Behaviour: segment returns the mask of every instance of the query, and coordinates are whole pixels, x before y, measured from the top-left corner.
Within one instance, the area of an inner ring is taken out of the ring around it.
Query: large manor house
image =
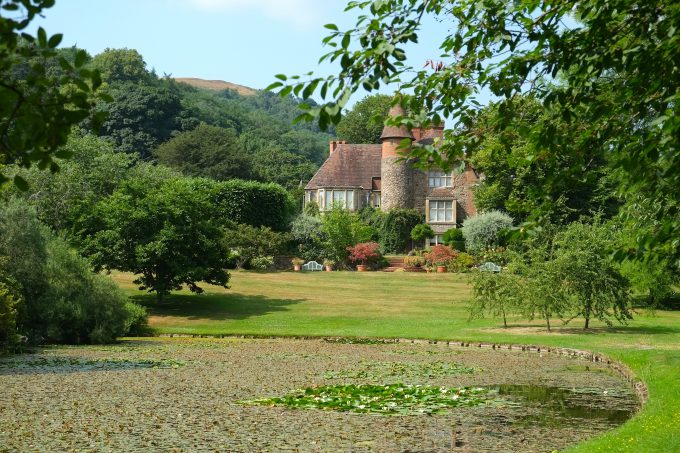
[[[468,165],[462,173],[440,171],[434,167],[428,170],[416,169],[410,161],[401,158],[398,148],[403,139],[408,138],[417,143],[433,144],[436,138],[442,138],[444,128],[442,124],[428,129],[413,128],[410,132],[406,127],[385,126],[381,135],[381,144],[349,144],[343,141],[331,141],[329,157],[305,187],[305,204],[315,200],[321,211],[330,209],[335,204],[355,212],[368,204],[385,211],[395,208],[410,208],[418,210],[424,214],[435,235],[430,241],[431,246],[441,242],[441,235],[449,229],[457,227],[467,217],[476,214],[471,188],[479,182],[479,175]],[[403,116],[404,112],[398,104],[390,110],[389,116]]]

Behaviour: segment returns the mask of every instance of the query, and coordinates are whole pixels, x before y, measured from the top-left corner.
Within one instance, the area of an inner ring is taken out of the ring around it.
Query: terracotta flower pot
[[[446,266],[440,265],[442,266],[437,266],[437,273],[446,273]]]
[[[326,265],[325,267],[325,271],[328,272],[332,272],[334,270],[332,265]]]
[[[357,266],[357,271],[359,272],[363,272],[367,271],[367,265],[360,264],[358,265]]]
[[[301,271],[301,265],[294,265],[294,271]]]

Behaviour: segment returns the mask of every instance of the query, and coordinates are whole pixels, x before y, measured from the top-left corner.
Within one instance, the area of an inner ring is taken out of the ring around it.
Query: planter
[[[418,266],[406,266],[403,268],[405,272],[418,272],[425,273],[426,271],[427,270],[423,268]]]
[[[363,272],[367,271],[367,265],[360,264],[358,265],[357,266],[357,271],[359,272]]]
[[[301,265],[294,265],[294,271],[298,272],[301,271]]]
[[[328,272],[332,272],[334,270],[332,265],[325,265],[325,271]]]
[[[440,265],[442,266],[437,266],[437,273],[446,273],[447,269],[446,266]]]

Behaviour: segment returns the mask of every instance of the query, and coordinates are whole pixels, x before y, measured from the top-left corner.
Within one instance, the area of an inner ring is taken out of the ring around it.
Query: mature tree
[[[137,50],[124,48],[120,49],[114,49],[108,48],[94,57],[92,61],[92,65],[99,70],[104,81],[111,83],[114,82],[124,82],[143,83],[151,81],[153,77],[146,68],[146,64],[142,56]]]
[[[118,151],[131,152],[136,152],[143,158],[148,158],[157,146],[170,138],[172,134],[178,127],[178,118],[182,111],[181,101],[178,92],[172,84],[161,81],[153,85],[149,85],[131,82],[112,85],[108,91],[114,100],[104,108],[107,118],[100,131],[100,135],[111,138],[114,142]]]
[[[154,153],[159,163],[169,166],[188,176],[204,176],[219,180],[223,180],[235,178],[248,179],[252,176],[252,164],[251,157],[242,152],[238,145],[238,138],[235,130],[208,125],[203,123],[193,130],[179,134],[158,147]]]
[[[303,129],[293,129],[283,133],[277,141],[285,150],[293,154],[301,156],[319,166],[328,156],[328,142],[331,137],[329,134]]]
[[[35,37],[25,31],[35,17],[54,4],[54,0],[0,0],[0,11],[9,17],[0,16],[0,118],[0,184],[8,179],[1,168],[4,163],[16,163],[27,168],[36,163],[41,169],[49,168],[54,173],[59,167],[54,157],[68,157],[63,153],[58,152],[59,147],[65,143],[72,127],[87,118],[98,97],[97,90],[101,84],[99,72],[84,68],[88,58],[85,51],[77,51],[72,61],[55,50],[63,38],[61,34],[50,36],[39,26]],[[63,70],[57,74],[47,69],[56,60]],[[93,127],[101,123],[103,116],[99,114],[91,117]],[[17,174],[14,182],[24,189],[27,183]]]
[[[101,229],[86,240],[85,251],[99,268],[116,269],[131,272],[139,276],[135,281],[141,288],[156,292],[159,300],[171,291],[186,285],[191,291],[202,292],[198,282],[205,282],[226,287],[230,275],[224,270],[228,259],[228,250],[222,242],[222,230],[214,215],[211,197],[214,184],[209,179],[171,179],[157,188],[139,187],[123,187],[97,205],[97,211],[102,222]]]
[[[501,98],[498,114],[505,118],[516,117],[515,94],[533,92],[549,107],[560,113],[566,122],[585,126],[579,137],[580,146],[573,146],[573,136],[560,137],[552,123],[539,122],[521,133],[531,146],[527,158],[550,158],[567,153],[576,155],[591,146],[606,150],[611,165],[619,170],[617,190],[629,193],[642,192],[651,200],[664,201],[655,214],[663,226],[642,236],[631,253],[646,257],[664,256],[670,244],[676,244],[680,233],[680,217],[671,214],[680,208],[680,76],[680,32],[680,9],[677,2],[626,0],[521,0],[517,1],[491,0],[481,3],[476,0],[395,0],[373,1],[350,1],[348,10],[361,10],[356,26],[343,32],[333,23],[326,26],[331,32],[324,42],[333,47],[321,60],[339,61],[341,69],[337,76],[288,79],[283,74],[269,89],[281,88],[280,94],[301,93],[307,98],[318,90],[325,104],[307,107],[300,119],[317,119],[322,128],[339,121],[349,97],[360,88],[376,91],[384,82],[397,82],[409,94],[400,99],[409,108],[412,117],[394,121],[404,124],[450,117],[468,126],[476,115],[475,99],[481,88]],[[406,64],[406,44],[417,41],[426,14],[451,25],[437,53],[426,68],[414,68]],[[441,168],[466,157],[465,150],[470,137],[449,133],[442,149],[413,148],[413,155],[431,159]],[[544,178],[547,184],[560,179],[565,167],[557,167]],[[671,257],[677,268],[680,263],[680,247],[674,246]],[[544,83],[560,75],[559,84]],[[607,102],[602,102],[602,91],[609,93]],[[571,161],[577,171],[581,159]],[[539,211],[533,219],[541,220]]]
[[[261,181],[272,182],[280,185],[290,190],[300,187],[305,182],[310,180],[313,176],[319,167],[305,158],[273,147],[263,149],[253,156],[253,169],[255,178]]]
[[[389,109],[391,105],[392,97],[385,95],[378,94],[368,96],[356,103],[352,109],[346,113],[338,123],[336,127],[336,131],[339,139],[345,140],[349,143],[362,143],[375,144],[380,143],[380,137],[384,127],[384,123]]]
[[[541,211],[553,224],[575,221],[582,215],[591,215],[597,212],[605,212],[612,217],[618,206],[612,190],[612,178],[605,162],[606,150],[596,147],[584,147],[578,152],[569,152],[535,158],[529,139],[520,133],[537,123],[552,124],[557,135],[574,137],[574,143],[578,144],[578,138],[588,125],[569,124],[556,112],[546,109],[536,98],[516,96],[516,116],[509,119],[503,118],[499,111],[500,104],[493,103],[482,110],[465,133],[478,139],[468,141],[467,151],[471,156],[471,162],[476,170],[485,176],[475,188],[475,205],[480,211],[501,210],[507,212],[518,222],[523,222],[532,213]],[[546,175],[560,173],[559,179],[546,180]]]
[[[130,168],[135,162],[135,157],[128,154],[114,152],[112,143],[89,134],[82,137],[72,135],[64,146],[59,149],[73,157],[67,161],[58,161],[61,168],[59,173],[51,175],[34,168],[23,170],[16,167],[8,169],[17,173],[29,183],[28,191],[9,190],[6,195],[23,196],[27,202],[35,206],[40,219],[55,230],[75,233],[84,218],[92,214],[94,206],[98,201],[112,193],[122,181],[129,177]]]

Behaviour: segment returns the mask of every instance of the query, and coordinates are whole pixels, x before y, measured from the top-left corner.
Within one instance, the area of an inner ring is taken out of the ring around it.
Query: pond
[[[554,354],[502,349],[495,350],[448,345],[380,342],[357,343],[317,340],[155,338],[125,341],[114,346],[50,347],[35,353],[0,360],[0,445],[9,450],[67,450],[90,451],[112,450],[247,451],[549,451],[562,449],[622,424],[640,407],[634,390],[604,364]]]

